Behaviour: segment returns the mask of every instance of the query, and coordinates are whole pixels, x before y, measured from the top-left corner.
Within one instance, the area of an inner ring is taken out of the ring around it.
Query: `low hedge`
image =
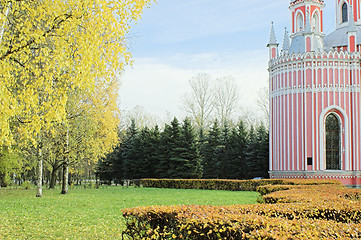
[[[256,191],[260,193],[261,195],[265,195],[270,194],[270,193],[284,190],[288,190],[293,188],[299,185],[263,185],[265,186],[260,186],[256,188]]]
[[[164,206],[162,207],[148,207],[124,210],[123,216],[126,218],[126,224],[127,228],[124,234],[132,239],[219,239],[324,239],[333,239],[337,238],[352,239],[361,237],[361,224],[353,223],[342,223],[335,221],[320,219],[296,218],[291,220],[282,217],[268,216],[250,212],[245,214],[241,206],[223,207],[201,206]]]
[[[357,203],[360,198],[361,192],[359,189],[350,189],[345,187],[341,185],[323,185],[311,186],[303,185],[293,186],[289,185],[281,186],[273,185],[275,186],[267,186],[259,187],[260,192],[270,192],[269,194],[262,196],[266,203],[285,203],[298,202],[298,203],[327,201],[328,202],[343,202],[351,200],[355,200]],[[278,189],[281,191],[276,191]]]
[[[241,191],[256,191],[258,186],[271,185],[310,185],[333,184],[338,185],[341,183],[339,181],[329,180],[303,180],[296,179],[292,180],[274,179],[250,180],[234,180],[212,179],[142,179],[140,184],[144,187],[161,188],[184,189],[197,189],[218,190]]]
[[[256,189],[264,194],[262,197],[267,204],[224,206],[158,206],[127,209],[122,212],[126,222],[126,229],[123,234],[125,238],[134,239],[244,239],[333,239],[337,238],[348,239],[361,238],[361,191],[356,189],[349,189],[334,181],[321,181],[307,180],[303,186],[301,181],[283,180],[275,181],[273,186],[271,180],[257,180],[263,182],[252,184],[254,180],[246,182],[245,186],[254,186],[259,185]],[[180,180],[174,180],[181,186],[187,186]],[[225,185],[233,181],[220,180]],[[171,180],[159,181],[168,184]],[[217,183],[216,180],[209,180]],[[157,182],[153,180],[149,182]]]

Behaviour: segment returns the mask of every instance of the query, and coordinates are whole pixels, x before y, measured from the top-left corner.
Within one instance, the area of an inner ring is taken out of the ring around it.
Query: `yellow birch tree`
[[[90,90],[94,89],[96,80],[101,78],[105,79],[114,78],[115,74],[131,61],[131,55],[127,49],[126,37],[132,23],[138,20],[144,8],[149,4],[151,0],[50,0],[32,1],[0,0],[0,20],[2,24],[0,34],[0,104],[0,145],[11,145],[13,138],[13,130],[10,125],[11,121],[16,120],[20,122],[20,129],[16,131],[24,138],[28,139],[37,150],[38,164],[38,187],[37,196],[42,197],[42,155],[43,135],[55,125],[66,121],[66,107],[69,90],[77,88]]]

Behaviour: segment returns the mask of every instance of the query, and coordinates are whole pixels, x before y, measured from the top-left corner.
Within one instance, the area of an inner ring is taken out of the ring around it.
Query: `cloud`
[[[180,96],[189,91],[188,80],[197,73],[208,73],[215,77],[231,75],[235,78],[239,86],[242,105],[254,109],[258,90],[268,85],[268,74],[267,70],[268,54],[266,47],[269,37],[271,21],[275,22],[275,28],[278,41],[282,44],[284,28],[290,26],[289,0],[255,0],[251,2],[238,0],[157,0],[157,4],[146,10],[142,19],[133,32],[137,37],[133,50],[135,63],[133,68],[126,71],[123,77],[123,86],[121,93],[122,107],[130,109],[137,105],[144,106],[149,112],[159,115],[164,115],[168,111],[177,116],[181,116],[183,112],[179,110]],[[325,9],[325,31],[332,31],[334,23],[334,3],[328,3]]]
[[[132,69],[127,69],[122,78],[123,87],[120,92],[121,100],[121,108],[130,109],[138,105],[143,106],[151,113],[163,117],[169,112],[175,116],[182,117],[183,113],[179,107],[181,103],[180,97],[190,90],[188,82],[190,78],[199,73],[208,73],[214,78],[232,75],[239,86],[241,99],[240,103],[244,107],[255,107],[257,93],[260,88],[267,86],[268,79],[267,66],[267,56],[262,52],[249,52],[229,53],[219,53],[215,52],[211,53],[195,54],[181,54],[160,58],[146,58],[136,59],[135,63]]]

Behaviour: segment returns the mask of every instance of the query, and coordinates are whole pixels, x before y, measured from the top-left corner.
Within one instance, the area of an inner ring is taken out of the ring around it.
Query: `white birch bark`
[[[68,156],[69,150],[69,127],[67,127],[66,144],[66,151],[65,159],[63,167],[63,172],[62,189],[61,194],[67,194],[68,192],[68,185],[69,167],[69,160]]]
[[[0,30],[0,45],[2,42],[3,36],[5,31],[5,27],[6,25],[7,19],[11,6],[11,2],[9,2],[9,4],[4,16],[4,20],[2,26]],[[0,190],[1,188],[1,178],[0,180]]]
[[[39,147],[38,145],[38,171],[37,188],[37,192],[36,197],[42,197],[42,184],[43,166],[42,149],[41,143]]]
[[[6,11],[4,16],[4,20],[2,26],[0,30],[0,45],[2,42],[3,37],[5,30],[5,28],[7,20],[8,15],[11,8],[11,2],[9,1],[8,7]]]

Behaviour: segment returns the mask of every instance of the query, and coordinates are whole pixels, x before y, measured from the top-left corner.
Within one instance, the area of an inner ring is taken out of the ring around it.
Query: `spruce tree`
[[[168,172],[170,167],[170,163],[169,160],[171,156],[172,149],[171,148],[171,143],[170,145],[171,140],[172,130],[170,125],[166,124],[165,123],[165,127],[163,131],[160,135],[159,146],[159,152],[158,156],[159,160],[155,171],[158,179],[159,178],[170,178],[170,176]]]
[[[135,138],[135,140],[133,146],[134,150],[133,159],[133,167],[135,168],[133,171],[133,178],[136,179],[140,179],[145,177],[151,169],[147,169],[148,166],[149,168],[149,147],[150,132],[148,128],[144,127]]]
[[[123,160],[123,175],[124,179],[134,179],[136,173],[137,167],[136,158],[135,160],[136,151],[135,147],[136,139],[138,132],[134,119],[132,119],[131,124],[127,131],[123,146],[123,150],[121,156]]]
[[[251,124],[250,130],[248,135],[248,139],[246,148],[246,152],[245,161],[246,159],[245,168],[245,177],[246,179],[250,179],[256,177],[260,177],[256,175],[258,174],[257,170],[257,148],[259,145],[257,139],[257,135],[253,126]]]
[[[98,161],[95,174],[98,176],[101,181],[105,181],[106,183],[110,185],[113,179],[113,175],[111,163],[111,155],[113,155],[113,152],[112,152],[102,159],[101,159]]]
[[[233,143],[233,147],[235,150],[236,154],[233,155],[234,167],[237,168],[237,173],[235,173],[235,178],[240,179],[244,179],[247,172],[246,163],[246,151],[247,145],[248,131],[243,120],[240,120],[234,131],[233,130],[231,139],[232,138],[231,142]]]
[[[144,163],[145,173],[143,177],[144,178],[157,178],[158,176],[156,172],[157,172],[157,167],[159,162],[160,148],[160,133],[159,128],[160,127],[156,126],[149,132],[148,138],[146,140],[147,144],[146,145],[146,159]]]
[[[231,130],[228,122],[226,120],[223,125],[222,133],[221,136],[221,140],[220,144],[218,148],[218,154],[217,167],[219,171],[218,176],[219,178],[226,179],[232,178],[232,174],[233,170],[230,166],[232,154],[231,143]]]
[[[177,168],[180,178],[196,179],[201,178],[203,170],[202,169],[201,160],[196,135],[193,127],[192,127],[190,119],[186,118],[183,123],[182,128],[182,132],[181,146],[182,150],[179,157],[179,164],[180,164]]]
[[[124,177],[123,178],[124,171],[123,166],[124,168],[124,163],[122,155],[123,148],[123,144],[124,143],[120,142],[113,151],[110,157],[111,167],[112,168],[111,172],[113,180],[117,183],[119,183]]]
[[[217,162],[218,160],[219,148],[221,141],[221,135],[219,127],[218,122],[216,119],[213,124],[211,129],[206,137],[206,140],[203,146],[202,152],[203,178],[207,179],[211,179],[218,178],[218,166]]]
[[[155,173],[158,162],[159,146],[159,140],[160,136],[158,127],[156,126],[153,130],[149,130],[147,127],[143,128],[137,138],[136,144],[138,164],[138,171],[136,176],[139,178],[153,178],[158,176]]]
[[[246,165],[245,167],[246,158],[245,160],[246,154],[245,154],[247,142],[247,137],[248,133],[244,123],[241,119],[237,126],[233,127],[232,130],[230,138],[229,159],[229,166],[228,164],[229,172],[228,177],[232,179],[243,179],[245,175],[246,171]]]
[[[269,177],[269,172],[268,174],[269,168],[269,133],[265,126],[264,127],[263,122],[257,129],[257,141],[258,145],[257,150],[257,165],[256,169],[257,173],[257,176],[266,178]]]
[[[181,154],[184,150],[182,146],[182,135],[181,128],[177,119],[175,117],[171,123],[169,144],[167,144],[169,149],[169,160],[168,158],[169,163],[168,176],[171,178],[181,178],[183,173],[181,172],[184,168],[185,163],[185,159],[181,158]]]

